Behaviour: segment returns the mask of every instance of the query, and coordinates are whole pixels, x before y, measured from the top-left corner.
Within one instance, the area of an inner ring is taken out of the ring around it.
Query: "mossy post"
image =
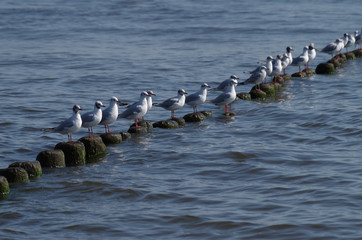
[[[86,153],[84,144],[82,142],[76,141],[78,142],[64,142],[58,143],[55,147],[55,149],[59,149],[63,151],[64,153],[66,166],[80,166],[85,165],[86,161]]]
[[[137,126],[134,124],[131,125],[128,131],[129,133],[133,133],[142,134],[150,132],[153,128],[153,124],[151,122],[147,121],[139,121],[138,124],[139,127],[135,127]]]
[[[46,150],[41,152],[37,155],[36,160],[40,162],[41,167],[46,168],[62,168],[66,166],[65,161],[65,156],[63,151],[59,149],[57,150]]]
[[[42,174],[42,169],[41,165],[39,161],[28,161],[26,162],[16,162],[9,165],[9,168],[14,167],[20,167],[24,169],[25,169],[28,174],[29,178],[40,177]]]
[[[212,111],[201,111],[202,114],[206,117],[211,117],[212,115]]]
[[[102,140],[102,138],[97,136],[89,137],[88,136],[80,139],[78,140],[84,144],[85,150],[86,155],[85,155],[87,163],[88,162],[93,162],[101,157],[105,156],[106,152],[106,147]]]
[[[0,176],[4,176],[10,184],[15,183],[20,183],[29,182],[29,178],[28,174],[25,169],[18,167],[11,167],[4,169],[0,169]]]
[[[184,127],[186,125],[186,121],[182,118],[173,118],[172,120],[177,122],[179,126],[180,127]]]
[[[159,121],[153,124],[154,129],[155,128],[159,128],[172,129],[179,128],[179,126],[178,122],[177,122],[173,120],[162,120],[164,121]]]
[[[132,138],[132,135],[128,132],[121,132],[119,133],[122,137],[122,141],[124,141]]]
[[[361,58],[362,56],[362,49],[357,49],[353,51],[353,52],[356,57],[357,58]]]
[[[119,144],[121,143],[123,139],[121,134],[113,133],[103,133],[105,134],[101,134],[100,136],[105,145],[115,144]]]
[[[273,97],[274,97],[276,93],[275,92],[275,88],[273,83],[264,83],[260,84],[260,86],[261,91],[262,91],[266,93],[266,96]],[[255,89],[255,86],[254,87]]]
[[[9,184],[6,178],[2,176],[0,176],[0,200],[4,199],[9,195],[10,191]]]
[[[205,121],[206,119],[205,115],[203,113],[199,112],[195,113],[190,113],[186,115],[183,117],[186,122],[198,122]]]
[[[243,100],[251,100],[251,96],[250,93],[241,92],[237,94],[237,97]]]
[[[251,99],[265,100],[267,96],[267,95],[264,91],[260,90],[256,90],[255,88],[251,90],[250,93]]]
[[[335,73],[335,69],[334,64],[330,63],[321,63],[317,66],[316,71],[316,73],[319,74],[333,74]]]

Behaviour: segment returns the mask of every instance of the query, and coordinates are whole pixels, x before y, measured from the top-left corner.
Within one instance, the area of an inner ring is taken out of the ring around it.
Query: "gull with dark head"
[[[175,97],[170,98],[158,104],[155,104],[155,106],[165,108],[163,109],[171,111],[171,119],[174,119],[174,111],[175,111],[183,107],[185,103],[185,94],[187,94],[187,92],[183,89],[179,89],[178,91],[178,95]]]
[[[308,66],[309,62],[310,62],[315,59],[316,55],[316,51],[314,47],[314,43],[310,43],[310,45],[308,47],[308,60],[306,68],[307,67],[308,69]]]
[[[67,134],[68,136],[68,142],[72,142],[72,134],[80,129],[82,125],[82,119],[79,111],[83,109],[78,105],[74,105],[73,108],[73,114],[71,117],[64,121],[59,124],[60,125],[55,128],[51,131],[62,134]]]
[[[94,110],[90,112],[87,112],[81,115],[82,121],[82,127],[88,128],[89,137],[93,137],[93,126],[95,126],[99,124],[101,122],[102,118],[102,112],[101,107],[105,107],[102,103],[101,101],[96,101],[94,105]]]

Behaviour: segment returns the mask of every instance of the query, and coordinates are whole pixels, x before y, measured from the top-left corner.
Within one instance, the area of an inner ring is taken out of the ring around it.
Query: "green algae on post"
[[[63,151],[59,149],[57,150],[46,150],[41,152],[37,155],[36,160],[40,162],[41,166],[44,168],[62,168],[66,166],[65,161],[65,156]]]
[[[64,142],[58,143],[55,147],[55,149],[59,149],[63,151],[64,153],[66,166],[81,166],[86,164],[86,156],[85,147],[83,143],[78,141],[76,142]]]
[[[10,184],[15,183],[20,183],[29,182],[29,178],[28,174],[25,169],[18,167],[11,167],[4,169],[0,169],[0,175],[5,177]]]
[[[28,161],[26,162],[16,162],[9,165],[9,169],[11,167],[20,167],[24,169],[25,169],[28,174],[29,178],[40,177],[42,174],[42,169],[41,165],[39,161]]]

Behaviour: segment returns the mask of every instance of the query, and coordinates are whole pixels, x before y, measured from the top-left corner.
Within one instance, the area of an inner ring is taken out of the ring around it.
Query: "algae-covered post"
[[[41,166],[44,168],[62,168],[66,166],[65,161],[65,156],[63,151],[59,149],[57,150],[46,150],[41,152],[37,155],[36,160],[40,162]]]
[[[9,195],[10,191],[9,184],[7,180],[4,176],[0,176],[0,200],[1,200],[5,198]]]
[[[9,165],[9,169],[11,167],[20,167],[26,170],[27,173],[30,178],[36,177],[40,177],[42,174],[42,170],[41,165],[39,161],[29,161],[27,162],[16,162]]]
[[[29,178],[28,174],[25,169],[18,167],[11,167],[4,169],[0,169],[0,176],[4,176],[10,184],[13,183],[18,183],[29,182]]]
[[[101,157],[105,156],[106,152],[106,147],[102,140],[102,138],[97,136],[93,136],[95,137],[84,137],[78,140],[84,144],[85,150],[86,155],[85,155],[87,163],[88,162],[92,162],[96,160]]]
[[[64,142],[58,143],[55,147],[55,149],[59,149],[63,151],[64,153],[66,166],[80,166],[85,165],[86,161],[86,156],[85,147],[83,143],[78,141],[76,142]]]

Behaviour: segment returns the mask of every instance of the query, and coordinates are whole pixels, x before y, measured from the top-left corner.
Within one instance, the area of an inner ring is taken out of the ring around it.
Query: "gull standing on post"
[[[243,85],[252,84],[256,85],[256,89],[259,90],[260,90],[260,84],[266,77],[266,68],[265,66],[261,66],[259,71],[254,70],[252,74],[248,79],[238,85]]]
[[[308,66],[309,62],[310,62],[315,59],[316,55],[316,51],[314,47],[314,43],[310,43],[310,45],[308,47],[308,60],[306,68],[307,67],[308,69]]]
[[[150,96],[147,92],[146,93],[145,91],[140,94],[140,100],[137,102],[128,107],[125,111],[118,115],[119,118],[134,119],[136,128],[140,127],[142,127],[138,125],[137,119],[138,119],[144,116],[147,112],[148,108],[147,97]]]
[[[285,71],[288,66],[290,65],[289,58],[287,53],[284,53],[282,58],[281,61],[283,73],[284,76],[286,73],[286,71]]]
[[[348,40],[346,46],[345,44],[346,52],[348,52],[348,48],[355,44],[355,36],[353,34],[349,34],[348,36]]]
[[[185,103],[193,107],[194,114],[195,113],[197,113],[197,106],[201,104],[205,103],[207,95],[207,91],[210,87],[207,83],[203,83],[199,91],[194,93],[187,96],[185,100]]]
[[[334,42],[332,42],[325,46],[323,49],[320,50],[316,49],[319,51],[324,53],[331,54],[332,56],[336,55],[342,50],[344,45],[343,44],[343,40],[341,39],[336,39],[336,41]]]
[[[267,60],[266,63],[266,72],[267,76],[271,76],[272,78],[271,74],[273,71],[273,60],[274,60],[272,56],[268,56],[266,60]]]
[[[237,80],[232,79],[234,80],[230,81],[228,88],[226,91],[226,92],[220,94],[219,96],[212,100],[210,101],[216,105],[225,105],[225,113],[228,113],[228,104],[231,104],[236,98],[236,93],[235,88],[238,84]]]
[[[113,96],[110,101],[110,105],[105,109],[102,112],[102,119],[99,125],[104,125],[105,127],[105,133],[110,133],[109,125],[116,121],[118,116],[118,104],[120,104],[120,102],[117,98]]]
[[[83,109],[78,105],[74,105],[73,108],[73,114],[71,117],[64,121],[60,123],[60,125],[53,129],[52,128],[53,132],[64,134],[68,134],[68,142],[72,142],[72,134],[80,129],[82,125],[82,119],[79,111]]]
[[[302,65],[306,65],[308,61],[309,57],[308,56],[308,50],[309,50],[308,46],[305,46],[303,49],[303,53],[297,57],[293,59],[292,65],[297,66],[299,66],[299,71],[301,74],[301,67]]]
[[[287,46],[286,51],[287,49],[287,53],[289,60],[289,64],[290,66],[293,60],[292,53],[291,52],[295,50],[290,46]]]
[[[178,90],[178,94],[176,97],[170,98],[161,103],[155,105],[155,106],[165,108],[163,109],[171,111],[171,119],[175,119],[174,115],[174,111],[179,109],[183,107],[185,103],[185,94],[187,94],[187,92],[185,90],[181,89]]]
[[[355,44],[357,49],[359,49],[362,47],[360,46],[362,43],[362,35],[361,37],[362,32],[362,28],[361,30],[361,33],[360,32],[359,34],[357,29],[355,32]]]
[[[94,110],[90,112],[87,112],[81,115],[82,121],[82,127],[88,128],[89,137],[93,137],[93,126],[95,126],[99,124],[101,122],[102,118],[102,112],[101,107],[105,107],[102,103],[101,101],[96,101],[94,106]]]
[[[220,91],[224,91],[222,92],[226,91],[229,85],[230,81],[235,80],[239,80],[239,78],[235,75],[231,75],[229,79],[227,79],[220,83],[218,87],[214,90]]]
[[[271,75],[273,78],[274,76],[273,81],[281,74],[283,69],[282,66],[281,62],[282,56],[281,54],[278,54],[276,59],[275,60],[273,65],[273,69],[270,75]]]

